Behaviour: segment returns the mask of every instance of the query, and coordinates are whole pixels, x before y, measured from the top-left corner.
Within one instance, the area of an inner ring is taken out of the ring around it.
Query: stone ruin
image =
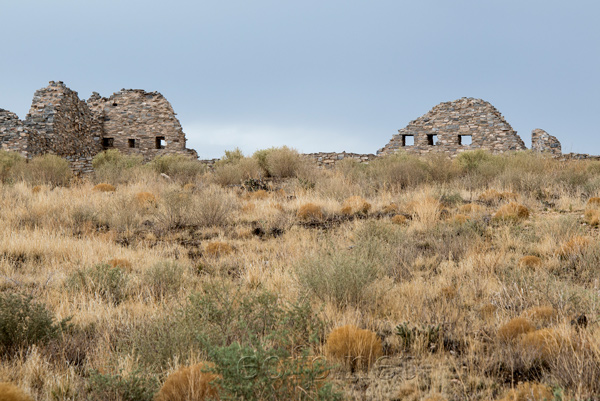
[[[426,114],[410,122],[407,127],[400,130],[385,147],[378,151],[378,156],[393,153],[401,149],[408,152],[423,154],[434,152],[443,152],[453,156],[466,150],[483,149],[496,153],[511,151],[526,150],[525,144],[496,108],[484,100],[471,98],[463,98],[458,100],[439,104]]]
[[[183,154],[197,158],[196,152],[185,147],[186,139],[176,115],[168,101],[159,92],[146,92],[142,90],[122,90],[107,98],[100,97],[96,92],[87,102],[79,99],[77,92],[71,90],[61,82],[50,81],[49,86],[35,92],[31,108],[23,122],[13,113],[0,108],[0,139],[1,149],[17,152],[27,158],[49,153],[63,157],[69,161],[72,169],[77,174],[92,172],[92,158],[103,150],[115,148],[126,154],[140,154],[146,161],[158,155],[171,154]]]
[[[141,155],[146,161],[160,155],[171,154],[188,155],[197,159],[196,151],[186,148],[186,137],[171,105],[160,93],[141,90],[124,89],[105,99],[95,92],[87,101],[80,100],[77,93],[66,87],[63,82],[51,81],[48,87],[36,91],[29,113],[23,122],[13,113],[0,108],[0,149],[18,152],[28,158],[48,153],[55,154],[68,160],[76,174],[92,172],[92,158],[104,149],[116,149],[125,154]],[[458,100],[439,104],[426,114],[411,122],[397,133],[385,147],[379,150],[376,155],[364,154],[324,152],[303,155],[321,167],[330,168],[342,160],[349,158],[362,163],[402,150],[411,153],[423,154],[439,152],[454,156],[466,150],[483,149],[496,153],[527,149],[521,139],[496,108],[484,100],[471,98],[463,98]],[[586,159],[594,156],[576,154],[562,155],[560,142],[553,136],[540,129],[532,131],[532,150],[567,159]],[[204,160],[205,165],[212,166],[215,160]]]

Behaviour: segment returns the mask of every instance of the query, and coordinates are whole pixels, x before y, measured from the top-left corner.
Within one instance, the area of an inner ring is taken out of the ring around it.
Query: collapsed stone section
[[[186,139],[179,121],[169,102],[159,92],[147,92],[143,90],[123,89],[106,99],[95,92],[86,103],[96,115],[101,127],[103,149],[109,149],[114,148],[126,154],[140,154],[147,160],[163,154],[185,154],[197,158],[196,151],[186,148]]]
[[[559,142],[557,138],[549,134],[545,131],[541,129],[534,129],[532,132],[532,150],[538,152],[545,153],[549,153],[555,155],[562,155],[561,143]]]
[[[453,156],[465,150],[484,149],[496,153],[526,149],[525,144],[496,108],[484,100],[471,98],[462,98],[458,100],[439,104],[426,114],[411,122],[407,126],[399,131],[386,146],[378,151],[378,155],[390,154],[402,149],[408,152],[423,154],[433,152],[443,152]]]
[[[30,111],[25,120],[25,125],[34,135],[29,142],[29,157],[49,153],[63,157],[69,161],[73,170],[79,173],[85,173],[92,170],[92,158],[102,150],[100,142],[97,138],[99,127],[95,118],[85,102],[79,99],[77,92],[73,91],[60,82],[51,81],[48,87],[42,88],[35,92]]]
[[[7,110],[0,109],[0,149],[7,151],[19,152],[24,157],[28,156],[30,132],[24,125],[17,115]]]

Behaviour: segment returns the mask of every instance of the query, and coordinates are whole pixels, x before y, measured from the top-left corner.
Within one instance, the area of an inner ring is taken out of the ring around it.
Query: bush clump
[[[53,187],[62,186],[68,186],[73,176],[71,169],[67,160],[55,155],[49,154],[37,156],[25,163],[18,163],[13,166],[11,173],[12,176],[22,180],[32,185],[49,185]]]
[[[189,183],[195,181],[199,175],[203,174],[206,170],[206,166],[201,163],[190,156],[174,154],[176,155],[163,155],[155,158],[149,163],[149,167],[155,172],[159,174],[164,174],[177,181],[184,183]]]
[[[313,203],[307,203],[302,205],[301,205],[297,212],[297,217],[303,221],[307,221],[322,220],[324,215],[321,206],[317,205]]]
[[[207,362],[200,362],[198,364],[181,368],[169,375],[165,382],[155,397],[153,401],[187,401],[191,400],[195,401],[214,400],[218,400],[218,389],[214,381],[220,377],[207,369],[214,369],[214,364]]]
[[[11,383],[5,382],[0,382],[0,401],[33,401],[33,398],[25,393],[25,392],[15,385]]]
[[[158,385],[157,381],[154,377],[145,375],[138,371],[134,371],[127,375],[120,374],[103,374],[92,370],[88,381],[87,392],[87,400],[92,401],[152,401]]]
[[[500,221],[511,221],[516,222],[527,219],[530,214],[529,208],[515,202],[511,202],[508,204],[504,205],[494,214],[493,219]]]
[[[100,153],[93,158],[92,163],[96,182],[105,182],[116,185],[132,181],[139,175],[141,167],[143,163],[143,157],[139,155],[125,155],[116,149],[110,149]]]
[[[145,287],[155,299],[160,300],[177,293],[182,286],[184,281],[183,273],[184,273],[182,266],[174,262],[161,262],[154,265],[144,271],[144,281]]]
[[[97,294],[106,302],[116,305],[122,302],[127,297],[126,288],[128,279],[126,274],[120,267],[107,264],[98,264],[93,267],[85,269],[78,269],[67,278],[67,286],[75,291],[85,291],[91,294]]]
[[[116,191],[116,187],[114,185],[106,183],[101,183],[96,185],[92,188],[94,191],[101,192],[114,192]]]
[[[325,347],[326,353],[331,358],[349,366],[353,371],[357,368],[369,368],[383,353],[382,344],[376,333],[368,330],[362,330],[353,325],[347,325],[335,329],[328,335]]]
[[[536,269],[541,267],[542,265],[542,260],[538,256],[530,255],[526,255],[519,259],[518,264],[519,267],[532,269]]]
[[[38,344],[42,344],[57,336],[60,332],[68,328],[70,318],[57,321],[52,312],[48,310],[44,304],[38,303],[33,300],[32,296],[27,296],[20,294],[0,294],[0,350],[2,354],[12,353],[21,348],[25,348],[31,345]]]
[[[14,166],[21,163],[26,163],[26,159],[16,152],[12,152],[0,150],[0,182],[4,183],[10,181],[11,175],[11,171]]]
[[[500,340],[507,341],[512,341],[516,339],[522,335],[530,332],[534,330],[534,328],[528,320],[520,317],[512,319],[498,329],[497,335]]]

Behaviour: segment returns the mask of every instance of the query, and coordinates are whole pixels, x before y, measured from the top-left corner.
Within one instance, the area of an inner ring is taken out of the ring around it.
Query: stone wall
[[[179,121],[169,102],[159,92],[147,92],[143,90],[122,89],[108,98],[101,97],[98,93],[93,93],[87,103],[97,116],[101,126],[102,140],[104,149],[114,148],[126,154],[140,154],[147,160],[163,154],[185,154],[197,157],[195,151],[186,149],[186,139]]]
[[[28,129],[24,125],[17,115],[7,110],[0,109],[0,149],[7,151],[19,152],[24,157],[28,157],[28,145],[30,133]]]
[[[363,154],[340,152],[342,153],[330,152],[321,152],[317,153],[303,154],[304,157],[316,163],[319,167],[332,168],[340,161],[349,159],[354,160],[361,163],[366,163],[377,158],[377,156],[373,154]]]
[[[65,86],[63,82],[57,82],[51,81],[48,87],[43,88],[35,92],[30,111],[25,120],[25,124],[32,134],[29,144],[29,156],[51,153],[66,158],[71,164],[72,169],[77,173],[85,173],[92,170],[91,162],[93,157],[102,150],[101,144],[97,137],[99,129],[95,118],[85,102],[79,99],[78,94]]]
[[[443,152],[452,156],[466,150],[483,149],[496,153],[526,149],[525,144],[504,118],[498,110],[489,103],[480,99],[468,98],[462,98],[458,100],[439,104],[426,114],[411,122],[407,126],[399,131],[386,146],[378,151],[379,155],[391,154],[400,149],[410,152],[422,154],[432,152]],[[410,144],[411,139],[414,143]]]
[[[557,138],[549,134],[545,131],[541,129],[534,129],[532,132],[532,150],[537,152],[546,153],[550,153],[554,155],[562,155],[561,145]]]

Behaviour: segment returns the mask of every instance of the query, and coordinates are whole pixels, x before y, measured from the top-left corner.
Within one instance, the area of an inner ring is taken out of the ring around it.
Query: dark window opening
[[[114,147],[114,138],[103,138],[102,140],[102,144],[104,148],[110,148]]]
[[[437,145],[437,135],[433,134],[427,134],[427,139],[428,145],[432,145],[431,146]]]
[[[116,107],[118,105],[115,101],[112,105],[114,107]]]
[[[472,139],[471,135],[459,135],[458,138],[458,144],[464,146],[466,146],[471,145],[472,141]]]
[[[136,146],[135,147],[136,143],[136,140],[134,139],[128,139],[128,142],[129,148],[135,148]]]
[[[158,136],[160,137],[156,137],[156,149],[164,149],[165,147],[165,137],[163,136]]]
[[[414,136],[412,135],[403,135],[402,138],[402,146],[413,146],[414,144]]]

